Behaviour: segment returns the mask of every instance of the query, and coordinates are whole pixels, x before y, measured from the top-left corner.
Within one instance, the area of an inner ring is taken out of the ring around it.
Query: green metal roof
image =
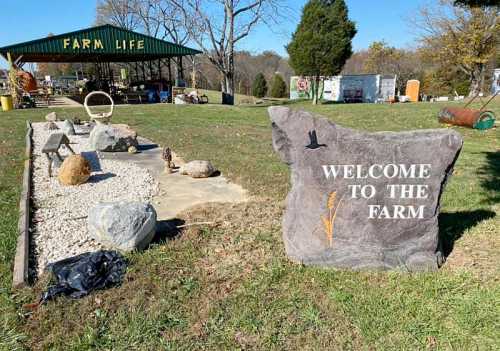
[[[200,54],[200,51],[149,36],[110,25],[103,25],[17,44],[0,48],[0,54],[6,58],[9,51],[13,60],[19,59],[23,62],[127,62],[155,60],[161,58]]]

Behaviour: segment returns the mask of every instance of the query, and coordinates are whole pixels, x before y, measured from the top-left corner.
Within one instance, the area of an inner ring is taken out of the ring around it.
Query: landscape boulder
[[[182,164],[178,172],[182,175],[188,175],[194,178],[205,178],[209,177],[216,171],[210,161],[197,160]]]
[[[52,112],[48,113],[45,117],[46,121],[51,122],[55,122],[59,119],[57,119],[57,115],[56,112]]]
[[[64,160],[59,169],[58,174],[58,178],[61,184],[66,185],[79,185],[84,183],[90,178],[91,172],[91,165],[87,159],[80,155],[70,155]]]
[[[62,131],[67,135],[76,135],[73,123],[69,120],[67,119],[63,122]]]
[[[127,252],[137,249],[143,249],[150,243],[154,236],[157,216],[155,209],[149,203],[119,201],[121,202],[99,203],[90,209],[88,217],[88,228],[90,236],[100,243],[112,248]]]
[[[137,133],[128,126],[123,124],[109,125],[99,123],[90,131],[89,141],[91,148],[97,151],[110,152],[127,152],[130,146],[138,147]]]
[[[283,238],[287,254],[294,261],[309,265],[357,269],[400,269],[409,271],[434,270],[444,261],[438,233],[438,219],[441,197],[463,144],[461,134],[449,129],[368,133],[342,127],[325,118],[318,118],[305,111],[293,111],[285,107],[270,107],[269,112],[272,123],[273,146],[282,159],[291,169],[291,189],[287,197],[286,209],[283,220]]]

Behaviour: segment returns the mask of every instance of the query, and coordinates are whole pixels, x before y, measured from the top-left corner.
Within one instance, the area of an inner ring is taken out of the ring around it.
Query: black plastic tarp
[[[87,295],[94,290],[102,289],[120,284],[126,271],[127,263],[124,257],[119,252],[102,250],[95,252],[89,252],[53,263],[47,266],[47,270],[54,275],[55,282],[42,294],[41,303],[48,301],[59,295],[67,295],[73,298],[80,298]]]

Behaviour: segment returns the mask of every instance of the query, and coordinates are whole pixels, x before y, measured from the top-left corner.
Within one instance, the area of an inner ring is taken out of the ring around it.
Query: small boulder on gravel
[[[90,209],[88,219],[88,225],[89,235],[102,244],[123,251],[132,251],[136,249],[143,249],[150,243],[154,236],[157,216],[155,209],[148,203],[119,201],[121,202],[100,203]]]
[[[45,116],[46,121],[50,122],[54,122],[57,121],[57,116],[56,112],[51,112]]]
[[[73,123],[69,120],[67,119],[63,122],[62,131],[67,135],[76,135]]]
[[[184,164],[180,167],[179,172],[182,175],[188,175],[194,178],[206,178],[211,176],[216,170],[210,161],[196,160]]]
[[[91,172],[91,165],[87,159],[80,155],[69,155],[63,162],[59,169],[58,178],[61,184],[66,185],[79,185],[84,183],[90,178]]]
[[[123,124],[112,125],[98,124],[91,130],[89,141],[91,148],[97,151],[108,152],[127,152],[130,146],[138,147],[137,137],[137,133],[128,126]]]

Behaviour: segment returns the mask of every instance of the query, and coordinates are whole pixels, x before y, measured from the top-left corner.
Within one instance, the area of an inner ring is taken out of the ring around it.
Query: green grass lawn
[[[48,109],[0,113],[0,277],[0,349],[102,349],[125,350],[187,349],[380,350],[487,350],[500,348],[500,287],[499,283],[500,233],[500,130],[494,129],[483,132],[462,128],[456,128],[464,137],[465,145],[443,199],[440,232],[447,241],[448,261],[438,272],[413,274],[393,272],[355,272],[304,267],[287,261],[281,238],[281,218],[289,185],[289,171],[272,150],[270,124],[265,106],[223,106],[210,104],[203,106],[150,105],[117,107],[113,121],[129,124],[141,134],[163,145],[169,145],[186,159],[210,159],[224,174],[250,191],[253,201],[236,205],[214,205],[196,208],[181,215],[186,222],[218,220],[216,225],[188,228],[179,239],[156,245],[146,251],[129,255],[130,265],[124,283],[119,287],[95,293],[78,301],[60,298],[33,311],[24,310],[21,305],[35,301],[46,283],[41,280],[33,289],[11,290],[11,272],[17,232],[17,216],[24,152],[25,119],[42,120]],[[312,106],[300,101],[290,106],[319,113],[342,125],[370,131],[390,130],[397,131],[425,128],[444,128],[436,120],[437,111],[444,105],[427,103],[386,105],[365,104]],[[59,116],[85,118],[83,109],[57,109]],[[490,106],[500,117],[500,103],[499,99]]]

